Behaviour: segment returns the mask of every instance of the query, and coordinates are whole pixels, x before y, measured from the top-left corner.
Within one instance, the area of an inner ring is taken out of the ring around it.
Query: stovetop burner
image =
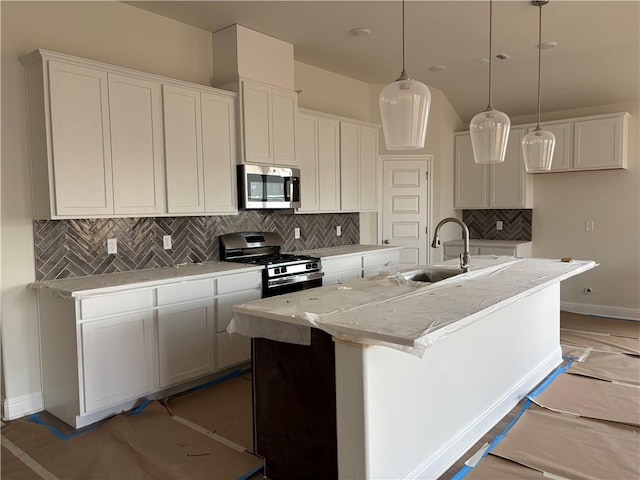
[[[265,265],[269,266],[274,265],[285,265],[304,262],[317,261],[317,258],[303,255],[285,254],[277,254],[273,255],[265,255],[249,257],[237,257],[227,260],[237,262],[260,265]]]

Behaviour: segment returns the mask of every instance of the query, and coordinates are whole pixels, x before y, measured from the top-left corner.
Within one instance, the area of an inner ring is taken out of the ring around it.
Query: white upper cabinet
[[[341,206],[343,211],[375,211],[378,207],[379,188],[378,183],[379,178],[378,171],[378,129],[373,126],[342,121],[340,125],[341,131],[340,143],[341,165]]]
[[[302,183],[301,194],[301,208],[297,211],[301,213],[314,212],[335,212],[340,211],[340,121],[307,112],[299,112],[297,117],[296,138],[296,156],[301,172]]]
[[[236,133],[235,96],[228,95],[201,93],[202,130],[205,204],[205,213],[237,213],[236,176],[237,153],[236,146]]]
[[[164,85],[164,118],[167,182],[168,213],[237,213],[235,170],[236,161],[234,98],[223,92],[219,94],[204,93],[188,88]]]
[[[576,121],[574,125],[574,161],[573,168],[577,170],[608,169],[627,168],[627,135],[629,114],[625,113],[612,116],[602,116]]]
[[[542,122],[542,128],[553,133],[556,138],[556,143],[550,172],[534,172],[538,174],[546,174],[556,172],[615,169],[627,169],[628,122],[629,114],[623,112],[549,122]],[[527,131],[532,131],[536,127],[532,126]]]
[[[202,128],[200,96],[199,92],[184,88],[164,85],[163,90],[165,149],[167,180],[168,213],[177,213],[204,212],[203,160],[202,155]]]
[[[247,163],[258,163],[284,165],[297,165],[295,155],[295,131],[297,104],[297,97],[296,93],[244,80],[241,83],[241,104],[243,161]]]
[[[490,209],[532,208],[532,180],[526,176],[525,172],[521,146],[521,141],[524,135],[524,128],[512,128],[510,132],[505,159],[504,163],[488,165],[475,164],[469,132],[455,134],[455,163],[454,208],[475,209]]]
[[[160,214],[164,212],[164,147],[162,141],[162,106],[161,87],[159,83],[146,80],[109,73],[108,78],[114,205],[114,214],[137,214],[141,213]]]
[[[101,215],[113,213],[111,145],[109,123],[108,89],[106,72],[81,66],[51,60],[48,64],[48,83],[49,105],[49,142],[51,150],[49,169],[56,173],[52,188],[53,200],[51,216]]]
[[[44,219],[138,216],[194,215],[204,213],[236,213],[237,207],[235,178],[236,152],[236,94],[57,53],[38,50],[20,59],[26,68],[34,218]]]

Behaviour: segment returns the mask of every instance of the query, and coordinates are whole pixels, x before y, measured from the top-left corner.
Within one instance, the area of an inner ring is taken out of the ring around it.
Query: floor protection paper
[[[578,346],[588,346],[597,351],[605,351],[640,355],[640,339],[636,338],[623,337],[597,333],[583,332],[572,330],[560,329],[560,340],[562,344]]]
[[[488,454],[464,479],[477,480],[527,480],[544,479],[543,473],[509,460],[494,456]]]
[[[130,415],[123,414],[113,417],[98,428],[66,441],[61,440],[43,426],[26,421],[16,421],[2,429],[2,434],[55,476],[59,478],[84,480],[89,479],[150,479],[207,478],[236,479],[261,467],[262,460],[248,453],[239,452],[173,420],[165,408],[157,402],[152,402],[140,414]]]
[[[634,386],[618,385],[611,382],[575,375],[559,375],[552,384],[533,400],[537,404],[548,409],[569,413],[589,418],[617,422],[640,427],[640,389]]]
[[[526,411],[504,439],[492,450],[491,454],[519,463],[530,468],[568,479],[623,479],[640,478],[640,435],[636,427],[588,419],[547,411],[534,405]]]
[[[634,385],[640,385],[640,357],[620,353],[592,351],[584,362],[574,362],[566,373],[580,375],[610,381],[626,383]]]
[[[623,320],[592,316],[561,311],[561,328],[587,332],[608,334],[613,335],[632,338],[640,338],[640,322],[628,320]]]

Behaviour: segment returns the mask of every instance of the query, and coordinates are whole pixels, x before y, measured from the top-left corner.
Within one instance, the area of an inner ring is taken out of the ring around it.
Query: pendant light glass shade
[[[480,164],[487,164],[500,163],[504,161],[505,157],[511,122],[508,116],[502,112],[492,109],[481,112],[473,117],[470,123],[470,133],[475,163]]]
[[[389,150],[411,150],[424,148],[426,138],[427,124],[431,101],[431,93],[426,85],[409,77],[405,70],[405,54],[404,11],[405,5],[402,1],[402,39],[403,43],[402,56],[403,69],[401,75],[396,81],[386,86],[381,92],[379,98],[379,105],[386,147]]]
[[[509,118],[506,114],[495,109],[492,104],[492,1],[490,0],[489,31],[489,102],[486,109],[473,117],[470,123],[470,133],[475,163],[480,164],[491,164],[504,162],[511,123]]]
[[[522,141],[522,146],[526,172],[536,172],[549,171],[551,168],[554,149],[556,140],[554,134],[548,131],[540,129],[537,129],[525,135]]]
[[[424,147],[431,100],[431,94],[427,86],[420,82],[409,79],[403,80],[399,79],[385,87],[381,92],[379,99],[379,103],[385,141],[387,150],[403,150],[420,149]]]
[[[533,0],[532,5],[539,7],[539,27],[538,50],[538,111],[537,126],[535,130],[525,135],[522,141],[522,148],[526,172],[531,173],[549,171],[551,168],[556,139],[553,133],[543,130],[540,125],[540,115],[541,105],[540,101],[541,67],[541,51],[542,7],[548,3],[548,0]]]

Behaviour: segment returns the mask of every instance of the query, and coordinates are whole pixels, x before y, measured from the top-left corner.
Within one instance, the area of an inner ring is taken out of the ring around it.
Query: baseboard
[[[598,316],[621,319],[640,321],[640,309],[636,309],[623,307],[619,307],[604,305],[599,305],[571,302],[560,302],[560,309],[564,311],[581,314]]]
[[[5,398],[2,402],[2,418],[5,420],[13,420],[34,413],[44,411],[44,404],[42,392],[38,392],[13,398]]]
[[[432,454],[427,457],[403,477],[404,479],[427,478],[437,478],[445,472],[466,452],[505,416],[512,410],[525,395],[529,393],[551,372],[561,363],[561,351],[559,347],[538,365],[531,373],[507,392],[491,407],[464,430]]]

